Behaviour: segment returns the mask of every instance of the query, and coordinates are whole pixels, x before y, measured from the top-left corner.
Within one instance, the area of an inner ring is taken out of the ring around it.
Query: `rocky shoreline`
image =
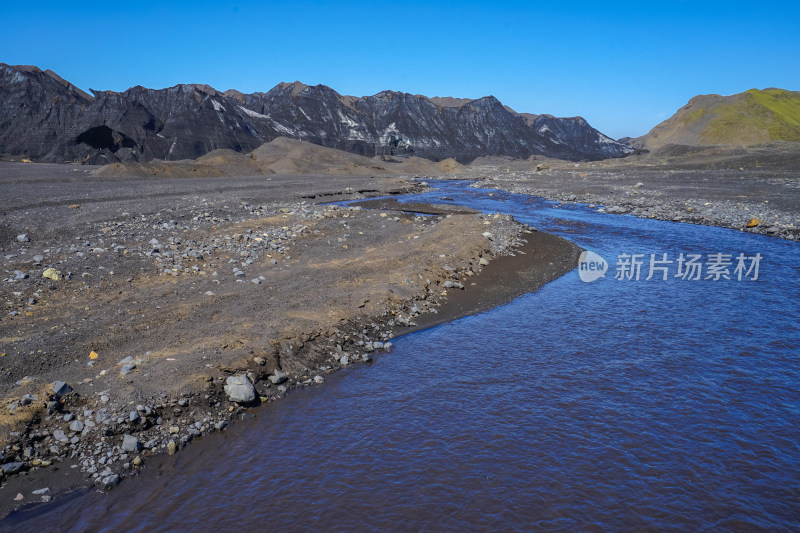
[[[325,181],[272,176],[268,197],[257,197],[265,180],[199,180],[193,193],[185,193],[187,183],[169,183],[178,193],[163,203],[146,198],[147,181],[82,178],[95,196],[73,204],[74,181],[59,179],[75,169],[53,166],[41,168],[42,179],[26,179],[12,166],[0,169],[0,188],[26,194],[13,195],[2,222],[2,293],[6,308],[0,321],[2,404],[0,420],[0,513],[4,515],[22,505],[45,501],[92,483],[102,491],[143,470],[152,456],[174,454],[193,441],[250,416],[250,410],[279,399],[291,391],[323,383],[329,373],[390,351],[394,336],[503,303],[573,269],[579,250],[565,240],[534,232],[505,216],[441,210],[428,205],[428,215],[411,214],[388,206],[378,210],[313,204],[308,199],[349,199],[418,189],[416,181],[348,177],[319,189]],[[536,275],[511,277],[510,292],[493,290],[514,267]],[[61,189],[64,201],[52,202],[53,188]],[[141,187],[141,198],[120,192]]]
[[[736,168],[732,169],[653,169],[645,166],[593,163],[548,162],[533,166],[504,168],[500,165],[475,166],[460,177],[478,180],[476,187],[495,188],[514,193],[532,195],[559,202],[583,203],[609,214],[626,214],[645,218],[722,227],[797,241],[800,237],[800,185],[796,171],[783,169]]]

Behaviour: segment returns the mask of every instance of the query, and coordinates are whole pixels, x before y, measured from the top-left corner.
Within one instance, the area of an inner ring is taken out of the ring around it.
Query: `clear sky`
[[[430,96],[479,97],[492,94],[517,111],[582,117],[612,138],[642,135],[697,94],[732,94],[753,88],[778,87],[800,91],[800,1],[646,1],[460,2],[379,0],[340,2],[322,0],[270,1],[226,0],[98,2],[96,1],[3,2],[0,12],[0,61],[11,64],[30,64],[52,70],[84,90],[124,90],[136,84],[159,89],[181,83],[206,83],[220,90],[267,91],[281,81],[329,85],[340,93],[362,96],[388,89]]]

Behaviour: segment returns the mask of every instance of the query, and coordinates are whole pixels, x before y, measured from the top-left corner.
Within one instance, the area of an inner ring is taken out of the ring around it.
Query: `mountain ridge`
[[[121,92],[90,89],[91,96],[54,73],[34,67],[16,67],[0,63],[0,152],[45,161],[75,161],[104,164],[112,162],[193,159],[220,148],[246,153],[277,137],[293,138],[370,157],[414,155],[435,161],[451,158],[463,163],[484,156],[496,155],[523,158],[538,155],[573,160],[592,160],[629,155],[632,149],[600,133],[580,117],[558,118],[549,115],[518,114],[490,95],[475,99],[424,96],[389,90],[362,97],[342,95],[326,85],[282,82],[266,92],[243,93],[232,88],[222,92],[206,84],[180,84],[162,89],[151,89],[138,85]]]

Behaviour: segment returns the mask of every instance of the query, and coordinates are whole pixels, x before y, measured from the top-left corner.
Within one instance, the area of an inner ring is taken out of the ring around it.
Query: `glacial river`
[[[91,491],[60,502],[11,516],[3,525],[21,530],[182,531],[385,531],[530,530],[593,531],[597,530],[800,530],[800,244],[724,229],[600,214],[584,205],[560,205],[531,197],[473,188],[462,182],[442,182],[438,191],[400,199],[466,205],[489,212],[509,213],[539,229],[561,235],[606,259],[606,277],[589,283],[581,281],[578,268],[540,290],[498,308],[397,339],[394,351],[327,377],[325,385],[295,392],[271,407],[257,410],[257,419],[189,446],[158,471],[127,481],[106,495]]]

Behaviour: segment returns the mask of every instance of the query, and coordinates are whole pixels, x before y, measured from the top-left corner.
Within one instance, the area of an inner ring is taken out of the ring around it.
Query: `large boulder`
[[[137,437],[129,434],[125,434],[123,438],[122,446],[122,450],[126,452],[130,452],[135,453],[139,451],[141,447],[141,443]]]
[[[224,390],[230,400],[239,403],[250,403],[254,401],[256,397],[256,391],[252,384],[246,375],[229,376],[225,382]]]

